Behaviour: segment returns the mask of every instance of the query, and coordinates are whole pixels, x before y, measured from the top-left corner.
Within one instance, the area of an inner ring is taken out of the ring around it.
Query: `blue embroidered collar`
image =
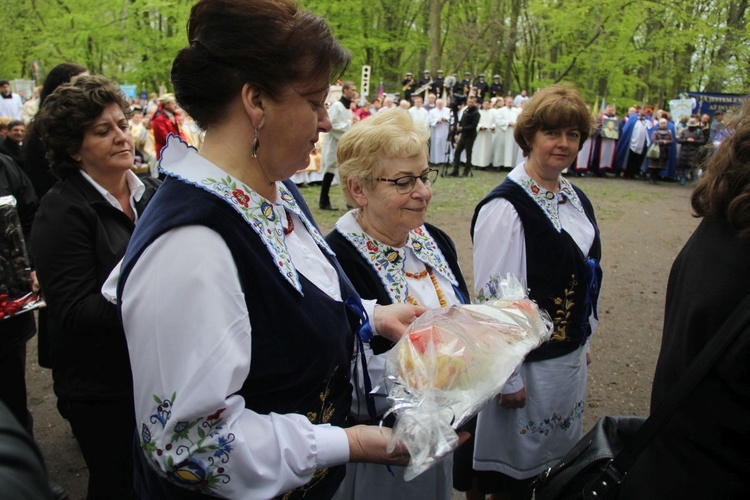
[[[408,288],[404,273],[404,267],[408,252],[423,263],[448,280],[453,286],[458,286],[457,280],[440,249],[427,230],[424,225],[410,232],[406,245],[399,249],[379,242],[363,231],[357,220],[358,208],[342,216],[335,224],[336,230],[352,243],[362,256],[372,267],[378,275],[392,301],[396,303],[405,303],[407,299]]]
[[[290,284],[302,295],[302,289],[298,273],[293,263],[284,239],[284,230],[286,222],[285,210],[291,212],[299,218],[320,248],[332,256],[335,255],[321,234],[300,208],[293,196],[282,183],[277,183],[277,199],[275,203],[270,201],[198,154],[197,150],[175,136],[170,135],[158,166],[161,171],[182,181],[205,190],[217,196],[235,209],[260,237],[279,271]]]
[[[516,167],[507,177],[521,187],[537,204],[543,211],[558,232],[562,232],[562,228],[559,215],[559,205],[570,201],[573,207],[581,213],[585,213],[579,198],[572,185],[568,180],[561,176],[559,193],[555,193],[544,188],[531,178],[526,172],[525,163]]]

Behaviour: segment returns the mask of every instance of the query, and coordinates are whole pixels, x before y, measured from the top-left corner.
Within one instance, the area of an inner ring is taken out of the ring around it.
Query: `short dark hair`
[[[0,80],[0,86],[9,85],[9,81],[7,80]]]
[[[120,88],[105,77],[96,75],[80,77],[73,83],[60,86],[47,98],[37,114],[34,123],[47,152],[46,156],[55,175],[62,179],[68,177],[80,169],[80,165],[71,156],[81,149],[86,129],[101,115],[105,108],[112,104],[117,104],[122,110],[125,116],[129,116],[129,106],[125,97]]]
[[[12,130],[14,127],[19,126],[24,126],[25,128],[25,124],[23,121],[19,120],[13,120],[8,123],[7,128],[8,130]]]
[[[204,129],[223,118],[231,101],[236,98],[244,85],[248,84],[273,98],[279,95],[281,89],[290,84],[310,84],[324,78],[329,82],[340,76],[348,65],[351,56],[336,40],[323,19],[301,9],[294,0],[202,0],[192,7],[187,27],[190,46],[179,51],[172,65],[171,78],[178,104]]]
[[[69,83],[72,77],[87,71],[85,67],[80,64],[69,62],[59,64],[50,70],[44,82],[40,95],[40,107],[49,95],[60,86],[64,84]]]
[[[542,130],[553,130],[568,127],[577,127],[580,134],[579,151],[589,136],[593,119],[584,101],[575,87],[568,84],[555,84],[535,93],[519,116],[514,132],[515,140],[527,156],[531,150],[530,145],[537,131]]]

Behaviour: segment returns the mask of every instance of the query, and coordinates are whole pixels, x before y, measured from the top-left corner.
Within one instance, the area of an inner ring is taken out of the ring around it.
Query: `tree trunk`
[[[513,1],[512,6],[508,42],[507,58],[505,62],[503,76],[503,82],[505,82],[505,89],[509,94],[512,90],[512,75],[513,63],[515,59],[516,49],[516,45],[518,37],[517,27],[518,25],[518,19],[520,15],[521,5],[521,1]]]
[[[433,73],[440,69],[442,55],[441,32],[441,18],[443,5],[443,0],[429,0],[429,54],[428,56],[429,68]]]
[[[717,52],[714,60],[712,66],[720,68],[720,71],[712,71],[706,86],[706,92],[719,93],[723,91],[724,82],[724,70],[728,65],[729,61],[733,54],[735,45],[739,40],[743,33],[746,25],[745,14],[748,4],[748,0],[739,0],[741,1],[730,2],[727,16],[726,31],[725,37]]]

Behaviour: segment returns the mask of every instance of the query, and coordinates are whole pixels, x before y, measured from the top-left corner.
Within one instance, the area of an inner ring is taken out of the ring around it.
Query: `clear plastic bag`
[[[500,282],[500,299],[477,305],[464,305],[430,310],[417,319],[387,356],[385,374],[391,411],[397,415],[390,446],[391,450],[401,441],[412,456],[404,476],[409,481],[440,461],[456,447],[459,438],[454,430],[473,417],[488,401],[499,393],[507,380],[528,353],[550,337],[552,325],[548,315],[526,296],[525,289],[516,278],[510,276]]]

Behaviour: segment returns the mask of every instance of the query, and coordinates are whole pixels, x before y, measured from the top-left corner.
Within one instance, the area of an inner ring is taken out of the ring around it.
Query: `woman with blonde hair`
[[[409,114],[399,109],[379,111],[376,115],[354,125],[341,139],[338,146],[339,175],[347,203],[355,208],[338,219],[335,230],[325,237],[362,298],[377,300],[380,305],[407,303],[434,308],[469,302],[468,291],[459,266],[455,246],[446,233],[425,221],[437,172],[428,166],[428,131],[422,124],[413,122]],[[452,491],[452,460],[448,459],[409,482],[404,482],[404,467],[393,467],[393,474],[384,466],[365,464],[348,464],[346,477],[336,499],[399,499],[450,500]],[[379,420],[389,407],[385,397],[373,397],[375,415],[369,415],[365,402],[369,395],[362,384],[355,391],[351,417],[356,421]],[[374,387],[382,379],[386,354],[395,344],[382,338],[373,341],[367,351],[369,375]],[[392,416],[385,425],[393,425]]]

